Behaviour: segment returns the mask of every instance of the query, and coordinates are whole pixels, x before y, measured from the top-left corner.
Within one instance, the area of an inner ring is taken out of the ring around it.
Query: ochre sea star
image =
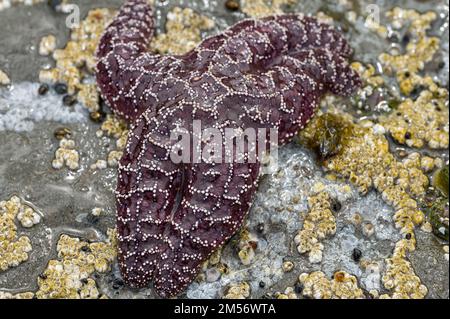
[[[189,164],[175,164],[169,155],[178,141],[170,139],[172,132],[182,129],[192,133],[194,121],[201,120],[202,129],[217,128],[225,139],[225,129],[277,129],[279,145],[287,143],[312,117],[320,99],[327,92],[345,96],[351,94],[360,84],[359,78],[346,61],[352,51],[343,37],[331,27],[301,14],[274,16],[258,20],[244,20],[216,36],[204,40],[197,48],[182,56],[159,56],[146,51],[154,28],[152,8],[146,0],[129,0],[122,7],[117,17],[107,29],[98,48],[98,67],[97,78],[103,97],[108,101],[115,113],[132,123],[127,145],[120,164],[117,191],[117,224],[119,244],[119,262],[125,282],[134,287],[146,287],[153,278],[156,292],[164,297],[174,296],[184,290],[199,272],[201,264],[217,249],[236,233],[248,211],[257,188],[260,165],[259,157],[254,163],[247,159],[242,163],[235,158],[228,163],[207,161]],[[246,152],[252,147],[248,143]]]

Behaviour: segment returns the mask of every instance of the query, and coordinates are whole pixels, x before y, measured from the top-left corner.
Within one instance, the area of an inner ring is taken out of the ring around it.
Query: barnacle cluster
[[[210,257],[208,261],[209,265],[210,265],[214,266],[219,264],[221,261],[222,252],[222,248],[220,248],[213,252],[213,253]]]
[[[17,219],[21,224],[22,227],[26,228],[30,228],[40,223],[41,219],[41,216],[32,208],[28,206],[24,205],[22,205],[19,210],[19,211],[17,215]]]
[[[0,299],[29,299],[33,298],[44,299],[59,299],[63,298],[68,299],[85,299],[108,298],[99,292],[95,281],[92,277],[93,272],[102,273],[110,271],[111,264],[116,259],[116,232],[110,228],[107,232],[108,237],[105,241],[90,243],[67,235],[63,235],[59,238],[56,249],[57,249],[58,259],[50,260],[45,270],[38,278],[38,289],[35,293],[31,291],[15,294],[0,291]]]
[[[384,98],[388,95],[388,91],[385,78],[383,76],[375,66],[371,64],[365,64],[355,61],[350,66],[359,74],[362,81],[362,85],[356,94],[351,98],[352,102],[357,108],[359,113],[362,111],[369,111],[373,110],[382,111],[388,111],[400,103],[398,98]]]
[[[223,299],[245,299],[249,297],[250,295],[250,286],[247,282],[244,282],[233,285],[231,285],[227,290],[223,297]]]
[[[28,260],[28,254],[32,249],[31,240],[26,236],[18,236],[17,231],[16,220],[17,218],[24,227],[30,227],[40,222],[40,216],[30,207],[22,202],[21,198],[14,196],[7,201],[0,201],[0,272],[16,266],[25,261]]]
[[[213,282],[219,280],[222,275],[224,274],[228,274],[230,270],[228,266],[224,263],[221,260],[222,252],[222,248],[220,248],[214,252],[210,257],[209,260],[205,263],[207,268],[205,272],[205,278],[207,282]]]
[[[354,124],[349,115],[334,114],[333,116],[338,117],[341,124],[339,141],[340,147],[339,153],[323,162],[325,168],[342,176],[358,187],[362,193],[367,193],[369,189],[374,188],[381,193],[384,201],[395,208],[394,220],[395,225],[408,240],[403,240],[397,243],[395,256],[387,261],[390,265],[388,272],[391,276],[402,276],[402,272],[409,263],[406,258],[406,252],[414,250],[415,246],[414,228],[424,223],[424,215],[413,198],[424,194],[429,182],[428,178],[422,170],[423,165],[429,171],[431,159],[427,157],[423,157],[418,153],[413,153],[400,162],[390,153],[388,139],[382,134],[376,134],[373,126],[366,122],[364,125]],[[315,135],[314,131],[324,129],[317,126],[318,120],[313,120],[312,124],[301,134],[302,138],[307,140]],[[405,290],[411,283],[407,281],[398,279],[393,286],[389,283],[386,288],[390,289],[395,287],[394,293]],[[424,291],[421,285],[416,285],[415,294],[409,292],[408,296],[415,297]],[[418,279],[411,268],[411,277],[405,278],[414,282]]]
[[[411,147],[420,148],[426,145],[434,149],[444,149],[448,147],[449,128],[448,123],[448,91],[438,86],[429,75],[420,75],[426,64],[432,60],[439,48],[440,42],[438,38],[427,36],[427,32],[430,28],[432,23],[437,17],[436,13],[432,12],[421,14],[416,11],[395,8],[385,14],[392,22],[393,29],[401,29],[407,27],[408,40],[404,54],[394,54],[382,53],[379,58],[387,74],[394,74],[399,84],[401,92],[406,96],[413,95],[402,102],[389,114],[380,117],[380,122],[398,143],[405,144]]]
[[[255,251],[257,247],[258,239],[257,237],[246,229],[245,229],[241,232],[240,236],[240,240],[238,244],[238,246],[239,250],[238,255],[243,265],[250,265],[253,261],[255,257]]]
[[[75,147],[75,141],[70,139],[64,138],[60,140],[59,147],[55,153],[55,158],[52,163],[53,168],[57,169],[61,169],[62,167],[67,166],[71,170],[77,170],[79,167],[79,154]]]
[[[428,37],[426,33],[437,16],[435,12],[429,12],[421,14],[414,10],[408,10],[397,7],[386,13],[386,17],[392,21],[392,26],[396,29],[400,29],[409,24],[408,31],[412,38],[407,45],[405,54],[401,55],[392,55],[385,53],[381,54],[379,59],[387,72],[396,72],[396,76],[403,94],[408,95],[419,85],[429,86],[432,82],[428,76],[424,78],[418,74],[424,68],[425,64],[431,60],[439,48],[440,40],[436,37]]]
[[[409,40],[404,55],[381,54],[380,59],[387,73],[394,71],[402,93],[409,97],[394,107],[391,113],[379,117],[379,124],[388,131],[396,142],[415,148],[428,147],[432,149],[448,149],[449,134],[448,115],[448,91],[440,86],[429,76],[420,74],[426,63],[431,61],[439,48],[439,39],[425,35],[437,15],[432,12],[420,14],[415,11],[396,8],[386,14],[393,22],[394,29],[400,29],[407,25]],[[427,215],[429,221],[422,224],[422,231],[433,232],[441,238],[448,240],[448,200],[435,193],[429,201],[428,178],[422,173],[429,173],[438,168],[444,169],[442,160],[412,153],[393,170],[387,169],[384,177],[374,179],[377,190],[381,192],[385,201],[395,207],[396,211],[394,218],[397,226],[406,237],[397,243],[392,257],[386,260],[387,268],[382,280],[385,288],[391,290],[391,295],[383,294],[379,298],[424,298],[429,290],[415,273],[406,255],[415,249],[416,242],[413,229],[424,221],[423,210]],[[445,211],[447,211],[447,220],[445,221]],[[419,199],[418,203],[412,198]]]
[[[363,194],[367,193],[370,188],[375,187],[390,203],[401,206],[402,200],[407,201],[409,197],[407,192],[416,195],[423,194],[429,183],[427,176],[421,171],[422,165],[428,166],[430,161],[429,157],[422,158],[418,153],[411,154],[400,163],[389,150],[389,142],[372,121],[366,121],[355,125],[351,116],[347,114],[339,114],[335,113],[322,115],[316,118],[300,135],[303,142],[308,143],[317,135],[316,131],[329,129],[335,125],[339,126],[335,131],[340,133],[336,142],[340,151],[335,155],[325,160],[322,164],[330,171],[336,172],[349,179],[352,184],[356,185]],[[441,162],[437,159],[436,163]],[[324,122],[326,126],[322,127]]]
[[[283,6],[295,4],[298,0],[241,0],[242,11],[250,17],[259,18],[275,14],[283,14],[283,9],[282,11]]]
[[[97,136],[99,137],[106,136],[114,139],[117,141],[115,143],[116,149],[109,152],[107,156],[106,162],[109,167],[117,167],[119,161],[123,154],[123,149],[125,148],[128,134],[127,124],[116,116],[114,115],[108,115],[106,119],[102,124],[100,130],[97,131]]]
[[[284,291],[283,293],[277,292],[272,295],[277,299],[298,299],[298,296],[293,287],[287,287]]]
[[[41,82],[48,82],[53,83],[62,82],[68,84],[68,91],[71,95],[78,93],[80,99],[87,107],[91,112],[99,110],[99,100],[95,85],[83,82],[87,77],[95,72],[96,63],[95,52],[102,34],[105,28],[112,20],[117,11],[110,9],[94,9],[89,12],[87,17],[81,22],[79,27],[75,29],[71,32],[71,39],[64,48],[53,51],[53,57],[56,61],[56,67],[48,70],[42,70],[39,75]]]
[[[201,282],[205,281],[208,282],[214,282],[220,279],[223,274],[229,274],[229,269],[227,265],[221,262],[222,248],[220,248],[213,253],[208,260],[203,263],[202,268],[202,272],[197,276],[196,281]]]
[[[376,69],[373,65],[369,64],[366,65],[360,62],[353,62],[351,66],[360,75],[366,85],[364,88],[367,89],[367,86],[376,87],[382,86],[385,82],[384,78],[379,74],[378,74]]]
[[[90,166],[91,170],[100,170],[104,169],[108,167],[107,161],[105,160],[100,159],[95,162],[95,163]]]
[[[51,54],[55,51],[56,47],[56,37],[53,35],[48,35],[43,37],[42,36],[39,46],[39,54],[45,56],[47,56]]]
[[[166,27],[167,32],[157,35],[150,45],[151,49],[162,54],[183,54],[193,49],[202,39],[201,32],[212,29],[215,25],[214,21],[205,16],[199,14],[189,8],[184,8],[176,7],[168,13]]]
[[[448,91],[444,89],[436,89],[435,93],[430,90],[422,91],[420,95],[416,100],[408,99],[398,105],[398,108],[389,114],[379,118],[380,122],[396,141],[401,144],[416,148],[420,148],[427,146],[433,149],[444,149],[448,147],[449,143],[449,126]]]
[[[317,299],[360,299],[364,298],[364,292],[359,286],[356,277],[349,274],[344,271],[339,271],[335,272],[332,279],[328,279],[324,273],[320,271],[309,273],[304,273],[299,276],[299,281],[303,286],[302,295],[306,297]]]
[[[322,192],[313,196],[308,199],[310,210],[304,218],[303,229],[295,236],[294,240],[297,246],[298,252],[302,254],[308,253],[309,261],[312,263],[319,263],[322,261],[322,257],[324,246],[320,241],[327,237],[335,234],[336,230],[336,221],[332,211],[331,210],[331,199],[328,193]]]
[[[103,273],[109,271],[111,264],[116,257],[116,236],[114,230],[108,230],[108,239],[103,242],[97,242],[91,243],[66,235],[62,235],[59,240],[57,246],[58,260],[50,260],[45,271],[38,277],[38,284],[39,288],[35,295],[39,299],[57,298],[68,298],[72,299],[85,298],[100,298],[102,296],[98,290],[95,280],[91,276],[94,272]]]
[[[78,86],[79,90],[77,96],[79,101],[91,112],[95,112],[99,110],[100,109],[99,102],[99,95],[96,84],[90,84],[86,83]]]
[[[102,123],[101,128],[102,129],[97,132],[97,136],[102,136],[106,133],[106,136],[115,138],[116,139],[120,139],[123,135],[127,135],[127,124],[122,120],[116,116],[111,114],[107,116],[106,120]]]
[[[426,286],[422,284],[420,278],[415,273],[410,261],[407,260],[407,253],[415,249],[415,240],[413,236],[403,239],[396,243],[393,255],[391,258],[386,259],[387,268],[385,273],[382,278],[382,281],[386,289],[390,290],[393,294],[384,294],[379,297],[382,299],[387,299],[391,298],[396,299],[422,299],[426,297],[428,290]]]

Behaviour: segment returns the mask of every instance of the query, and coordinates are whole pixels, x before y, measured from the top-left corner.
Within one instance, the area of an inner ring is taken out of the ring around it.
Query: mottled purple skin
[[[125,3],[115,21],[107,28],[98,50],[99,59],[97,77],[102,94],[116,113],[133,124],[123,158],[120,163],[117,191],[117,224],[119,244],[119,262],[125,282],[132,287],[146,287],[153,279],[156,292],[163,297],[175,296],[184,290],[196,277],[204,261],[238,231],[248,211],[257,188],[260,163],[228,163],[174,164],[169,157],[175,142],[170,139],[170,132],[178,127],[192,132],[193,120],[201,120],[203,129],[210,127],[220,128],[223,135],[225,128],[274,128],[278,130],[280,146],[286,143],[311,120],[322,96],[328,92],[344,96],[350,95],[361,84],[357,74],[348,66],[347,59],[352,51],[344,38],[331,27],[304,15],[286,15],[270,17],[259,20],[244,20],[216,36],[206,39],[196,49],[182,56],[161,56],[147,52],[147,46],[153,34],[152,7],[144,0],[130,0]]]

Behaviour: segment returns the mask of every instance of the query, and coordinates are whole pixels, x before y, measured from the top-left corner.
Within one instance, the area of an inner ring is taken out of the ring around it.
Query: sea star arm
[[[224,108],[228,110],[228,114],[240,114],[240,127],[256,127],[277,128],[279,135],[279,145],[285,144],[311,120],[318,106],[320,98],[329,91],[339,96],[347,96],[353,93],[356,87],[360,87],[360,79],[358,75],[350,66],[345,58],[327,49],[316,48],[300,51],[294,54],[281,56],[266,72],[251,73],[240,76],[225,78],[220,65],[213,68],[212,72],[215,77],[221,79],[221,83],[231,92],[224,97],[219,109]]]
[[[119,245],[119,262],[124,280],[133,287],[146,287],[154,277],[156,291],[162,296],[169,297],[178,294],[195,278],[203,261],[236,233],[249,209],[252,197],[256,190],[259,171],[259,163],[237,163],[235,144],[233,150],[234,157],[231,163],[220,163],[176,164],[169,158],[174,142],[169,139],[169,128],[174,129],[170,119],[163,115],[156,115],[148,111],[133,125],[124,155],[119,165],[119,180],[116,194],[117,200],[117,221]]]
[[[167,250],[166,259],[161,260],[157,269],[154,283],[156,291],[162,296],[168,297],[176,295],[183,291],[197,276],[203,263],[216,250],[228,241],[239,229],[250,208],[258,183],[259,163],[239,163],[207,164],[204,163],[190,166],[187,173],[189,181],[184,190],[180,207],[175,213],[167,229],[167,235],[173,242],[173,249]]]
[[[134,61],[140,56],[145,55],[147,64],[156,64],[161,58],[157,55],[146,54],[148,44],[153,37],[154,29],[153,11],[151,6],[147,0],[128,0],[121,8],[117,16],[114,20],[106,29],[101,39],[96,53],[98,61],[97,68],[97,80],[102,96],[108,103],[115,113],[128,120],[133,120],[147,108],[146,104],[141,102],[135,94],[133,88],[136,84],[136,79],[139,75],[139,70],[133,67]]]
[[[101,59],[105,57],[111,53],[122,56],[125,60],[138,55],[147,50],[147,46],[153,35],[154,31],[153,9],[147,0],[129,0],[124,3],[115,19],[106,29],[99,44],[97,52],[97,57]]]
[[[176,208],[177,194],[182,184],[183,178],[181,168],[170,160],[170,146],[167,145],[167,141],[160,140],[161,134],[154,133],[160,128],[155,120],[154,113],[147,116],[142,116],[132,125],[125,150],[119,165],[118,184],[116,192],[117,212],[117,224],[119,244],[118,248],[119,252],[118,256],[122,274],[127,283],[135,287],[144,287],[152,277],[154,270],[161,255],[167,247],[162,238],[171,211]]]
[[[268,67],[284,54],[293,55],[300,51],[315,48],[323,48],[347,58],[353,52],[343,37],[331,26],[321,23],[316,19],[299,14],[285,15],[270,17],[260,20],[245,20],[236,24],[221,34],[205,40],[198,48],[183,56],[161,56],[146,52],[148,44],[153,34],[154,25],[152,8],[146,0],[128,0],[123,6],[114,22],[108,27],[100,42],[97,54],[99,59],[97,77],[102,94],[116,114],[132,122],[148,108],[157,109],[158,105],[165,104],[153,94],[155,85],[164,86],[165,75],[172,73],[191,72],[193,77],[206,71],[210,64],[214,64],[223,68],[223,75],[229,77],[239,67],[239,74],[243,73],[246,64],[249,72],[254,72]]]
[[[348,57],[352,54],[352,50],[345,38],[331,26],[320,22],[312,17],[307,17],[302,14],[292,14],[268,17],[261,20],[244,20],[231,27],[221,34],[204,40],[196,51],[206,55],[213,54],[213,61],[224,63],[226,58],[232,62],[239,63],[241,68],[246,64],[254,68],[266,68],[276,61],[281,55],[291,55],[301,51],[318,48],[326,49],[343,57]]]
[[[334,94],[341,96],[348,96],[354,93],[355,87],[359,87],[361,83],[359,76],[356,71],[352,69],[347,60],[344,56],[335,53],[329,49],[323,48],[316,48],[311,50],[302,50],[291,55],[284,57],[283,58],[285,64],[290,64],[293,68],[308,74],[317,80],[318,83],[323,83],[325,91],[329,91]],[[292,56],[292,60],[288,59]]]

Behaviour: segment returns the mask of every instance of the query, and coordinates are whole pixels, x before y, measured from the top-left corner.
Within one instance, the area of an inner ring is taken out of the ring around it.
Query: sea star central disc
[[[225,141],[225,129],[275,129],[278,133],[278,145],[284,145],[311,120],[322,96],[328,92],[344,96],[352,93],[360,84],[359,78],[346,61],[352,51],[343,37],[331,27],[301,14],[268,17],[260,20],[244,20],[216,36],[204,40],[197,48],[182,56],[161,56],[147,52],[147,46],[153,34],[152,7],[144,0],[129,0],[122,7],[117,17],[103,35],[98,51],[99,59],[97,77],[102,94],[116,113],[132,123],[127,146],[120,164],[117,191],[117,222],[119,245],[119,262],[125,282],[134,287],[146,287],[153,279],[156,291],[165,298],[181,293],[197,275],[203,262],[237,232],[250,208],[258,183],[260,159],[239,161],[234,157],[232,162],[204,161],[200,163],[175,163],[170,156],[177,141],[170,138],[172,132],[183,130],[192,134],[195,121],[201,121],[202,129],[217,128]],[[251,145],[245,144],[245,155],[249,152]],[[231,149],[236,150],[237,144],[232,141]]]

